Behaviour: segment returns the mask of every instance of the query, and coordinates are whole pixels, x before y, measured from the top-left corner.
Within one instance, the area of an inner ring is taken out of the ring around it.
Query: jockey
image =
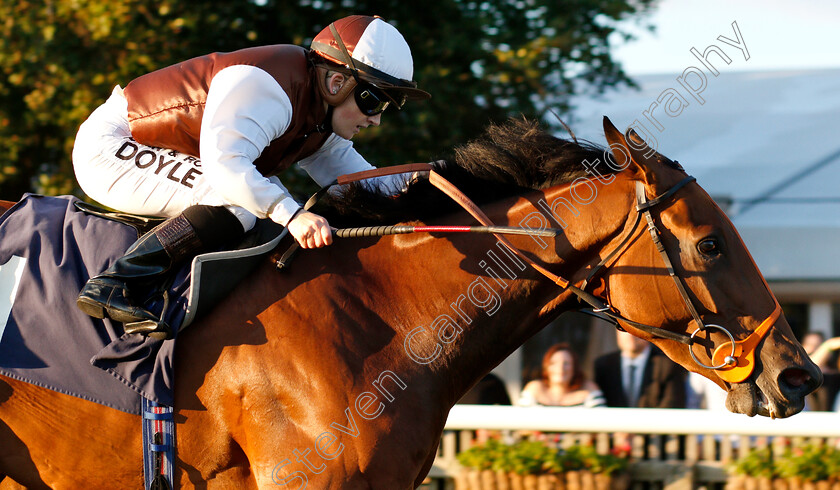
[[[412,81],[413,63],[409,46],[396,28],[377,17],[355,15],[333,22],[313,39],[309,50],[293,45],[271,45],[203,56],[146,74],[130,82],[124,90],[117,86],[108,100],[81,125],[75,141],[72,160],[78,183],[87,195],[106,206],[124,212],[170,218],[139,239],[107,270],[89,280],[78,295],[77,306],[92,317],[124,322],[156,322],[160,319],[132,300],[131,288],[148,285],[181,261],[229,244],[255,226],[256,218],[268,218],[285,227],[304,249],[332,244],[331,228],[323,217],[303,210],[275,175],[297,162],[319,185],[329,185],[337,176],[374,168],[353,147],[350,141],[361,129],[379,125],[384,110],[391,105],[399,110],[407,99],[425,99],[431,97]],[[369,185],[379,192],[393,194],[405,187],[406,176],[381,177]]]

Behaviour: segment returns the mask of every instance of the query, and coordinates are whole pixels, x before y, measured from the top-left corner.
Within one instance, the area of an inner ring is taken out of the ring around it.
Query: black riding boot
[[[205,251],[217,249],[224,243],[240,237],[244,232],[242,226],[236,217],[224,207],[192,206],[176,217],[169,219],[141,237],[129,249],[126,253],[104,272],[88,280],[78,296],[77,305],[85,313],[95,318],[109,318],[117,322],[128,323],[148,321],[157,322],[159,318],[135,302],[131,293],[132,288],[151,285],[178,263]]]

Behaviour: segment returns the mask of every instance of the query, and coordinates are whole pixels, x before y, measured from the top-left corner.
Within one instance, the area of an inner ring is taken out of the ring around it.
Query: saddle
[[[166,220],[163,218],[146,216],[120,212],[114,211],[94,204],[81,201],[77,201],[73,203],[75,208],[87,214],[122,223],[134,227],[138,234],[138,237],[146,233],[159,224]]]
[[[246,233],[242,240],[225,250],[201,254],[194,258],[189,265],[190,286],[187,293],[186,312],[180,324],[175,326],[176,330],[183,329],[231,292],[236,285],[248,275],[264,256],[274,250],[287,235],[285,228],[267,219],[259,220],[253,229]],[[113,211],[90,203],[76,201],[73,207],[87,214],[128,225],[136,230],[138,237],[146,233],[166,219]],[[176,278],[174,274],[168,274],[160,283],[152,286],[151,298],[162,299],[160,322],[165,324],[170,301],[168,295],[173,282]],[[167,337],[158,333],[170,330],[168,324],[164,329],[159,325],[145,325],[151,322],[138,322],[124,326],[126,333],[147,333],[152,336]],[[289,251],[295,250],[294,241],[290,239]],[[210,280],[221,277],[225,280]]]
[[[282,227],[264,219],[232,249],[200,255],[171,274],[168,306],[158,294],[149,308],[172,326],[175,334],[171,339],[127,334],[123,325],[108,319],[97,319],[84,314],[75,304],[76,295],[86,280],[104,270],[137,240],[137,236],[156,225],[157,219],[111,212],[85,204],[70,196],[54,197],[26,195],[0,218],[0,291],[13,301],[0,309],[0,374],[89,400],[130,413],[141,413],[140,402],[142,397],[167,406],[173,403],[174,355],[178,332],[209,311],[258,265],[270,259],[266,256],[282,243],[287,234]]]

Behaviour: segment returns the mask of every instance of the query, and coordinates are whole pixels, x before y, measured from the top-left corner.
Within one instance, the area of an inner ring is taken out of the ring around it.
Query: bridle
[[[616,248],[597,264],[579,287],[562,277],[553,273],[526,255],[509,241],[502,232],[492,233],[499,241],[530,266],[562,288],[567,289],[590,306],[591,310],[580,310],[612,323],[619,329],[625,324],[656,337],[677,341],[686,345],[694,362],[702,368],[713,370],[722,380],[732,383],[742,382],[752,374],[755,366],[755,350],[781,315],[781,307],[765,282],[767,289],[775,304],[774,311],[752,332],[743,340],[736,340],[730,331],[721,325],[704,323],[689,294],[683,279],[676,273],[651,212],[655,208],[672,197],[686,185],[695,181],[695,177],[687,176],[656,198],[647,200],[644,183],[636,180],[636,218],[633,225]],[[644,216],[649,234],[661,256],[697,328],[690,335],[634,321],[625,317],[612,306],[585,290],[588,284],[597,274],[608,269],[608,263],[624,251],[634,236]],[[430,164],[410,164],[361,172],[340,177],[333,184],[344,184],[373,177],[398,173],[413,172],[428,173],[430,183],[446,194],[486,227],[495,226],[486,214],[455,186],[438,174]],[[714,328],[721,331],[730,339],[713,350],[712,365],[705,364],[697,357],[692,348],[698,333]],[[308,202],[305,208],[309,207],[331,186],[326,186]]]
[[[651,210],[671,198],[682,188],[696,179],[691,176],[687,176],[662,194],[648,201],[643,182],[636,181],[636,220],[622,242],[596,266],[580,287],[549,271],[525,255],[502,235],[497,234],[496,238],[535,269],[558,285],[569,290],[592,307],[591,313],[614,324],[620,329],[623,323],[657,337],[673,340],[687,345],[690,354],[695,363],[701,367],[712,370],[723,380],[732,383],[742,382],[752,374],[755,366],[755,350],[780,316],[781,308],[767,286],[768,291],[775,303],[774,311],[752,332],[743,340],[737,341],[729,330],[720,325],[704,323],[690,296],[683,280],[676,272],[665,247],[661,240],[659,230],[653,218]],[[624,317],[616,309],[599,298],[585,291],[586,285],[600,270],[605,270],[609,261],[623,251],[634,236],[643,215],[651,237],[680,293],[686,307],[698,327],[689,335],[637,322]],[[697,334],[711,328],[721,330],[730,339],[713,350],[711,366],[698,359],[692,348]],[[493,225],[488,217],[455,187],[432,170],[430,174],[430,182],[459,203],[485,226]]]
[[[775,306],[774,311],[752,332],[743,340],[737,341],[729,330],[721,325],[704,323],[688,292],[684,280],[677,274],[666,248],[661,239],[659,230],[652,215],[651,210],[670,198],[683,187],[697,179],[691,176],[687,176],[660,195],[650,200],[646,197],[644,183],[636,181],[636,220],[627,234],[617,247],[595,266],[584,281],[579,291],[572,291],[592,307],[591,313],[614,324],[619,328],[622,322],[656,337],[674,340],[687,345],[690,354],[695,363],[701,367],[717,371],[718,376],[723,380],[734,383],[743,381],[752,373],[755,363],[755,351],[758,345],[778,319],[781,313],[781,308],[773,295]],[[649,234],[661,257],[683,300],[685,306],[697,327],[690,335],[671,331],[626,319],[610,305],[605,303],[598,298],[584,291],[588,283],[598,274],[607,269],[607,264],[624,250],[634,236],[643,216],[644,217]],[[711,328],[720,330],[729,338],[729,342],[719,345],[713,352],[711,365],[707,365],[698,358],[692,348],[697,334]]]

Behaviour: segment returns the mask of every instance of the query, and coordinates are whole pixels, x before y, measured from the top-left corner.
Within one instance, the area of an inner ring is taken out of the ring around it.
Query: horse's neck
[[[576,300],[570,292],[556,285],[533,269],[493,238],[464,237],[456,247],[449,247],[448,252],[465,255],[460,258],[461,269],[469,272],[468,276],[439,292],[437,325],[431,325],[423,338],[430,339],[432,331],[464,329],[448,344],[439,336],[437,344],[442,349],[438,363],[442,370],[440,379],[450,382],[456,399],[485,373],[502,361],[530,337],[562,313],[578,306]],[[574,194],[567,185],[529,194],[513,203],[503,202],[486,208],[493,222],[534,228],[544,225],[565,230],[558,238],[524,237],[511,237],[511,242],[527,255],[553,272],[573,282],[578,283],[625,232],[632,203],[630,196],[631,184],[624,179],[617,178],[608,185],[592,180],[598,193],[590,199],[574,198],[587,195],[581,190]],[[436,260],[449,264],[453,263],[440,253]],[[449,318],[456,326],[448,325]]]

